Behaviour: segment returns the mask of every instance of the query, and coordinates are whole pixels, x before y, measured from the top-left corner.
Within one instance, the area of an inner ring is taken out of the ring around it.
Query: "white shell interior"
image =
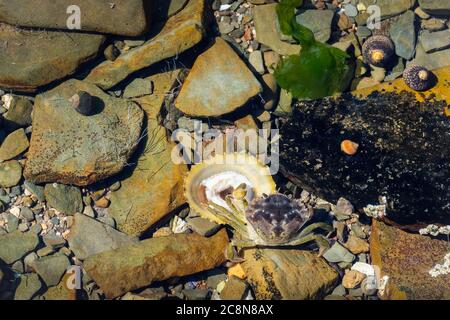
[[[205,194],[209,202],[215,203],[216,204],[227,209],[230,209],[225,200],[220,197],[220,193],[225,190],[231,187],[235,189],[242,184],[246,183],[247,189],[247,193],[246,197],[247,201],[250,201],[254,198],[253,187],[249,179],[245,176],[239,173],[231,171],[226,171],[213,175],[203,180],[201,183],[205,188]]]

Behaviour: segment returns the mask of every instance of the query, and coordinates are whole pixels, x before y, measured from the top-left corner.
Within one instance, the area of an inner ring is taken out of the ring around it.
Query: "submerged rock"
[[[150,7],[145,0],[127,0],[115,1],[113,4],[106,1],[90,0],[60,0],[55,2],[54,0],[41,0],[37,2],[25,0],[17,0],[13,1],[5,0],[0,0],[0,6],[2,9],[2,13],[0,17],[0,22],[5,22],[9,24],[27,27],[57,29],[68,29],[68,25],[72,22],[71,16],[77,13],[76,9],[70,10],[72,5],[76,5],[80,11],[80,30],[131,36],[137,36],[143,34],[148,28]]]
[[[447,101],[419,103],[412,94],[380,93],[376,92],[365,98],[359,99],[352,97],[328,98],[310,102],[302,101],[297,104],[292,118],[281,128],[280,163],[284,174],[299,185],[325,199],[334,202],[342,195],[360,210],[369,204],[378,205],[380,197],[386,197],[386,211],[378,211],[381,215],[385,214],[387,219],[400,223],[411,224],[422,222],[438,222],[450,224],[450,217],[448,206],[450,191],[448,187],[448,155],[450,151],[450,122],[443,112],[447,106]],[[359,143],[358,153],[353,156],[349,156],[340,151],[340,144],[345,138]],[[384,209],[375,205],[372,209]]]
[[[30,232],[23,233],[19,231],[15,231],[7,234],[0,237],[0,260],[3,260],[6,264],[11,264],[18,260],[22,258],[28,253],[34,250],[38,246],[39,242],[39,238],[37,234]]]
[[[298,250],[270,249],[253,249],[244,251],[244,260],[243,267],[248,277],[248,281],[252,287],[258,300],[262,299],[291,300],[320,299],[327,295],[335,286],[339,278],[338,273],[326,263],[325,259],[317,257],[317,253]]]
[[[143,112],[136,103],[111,97],[94,85],[76,80],[69,80],[53,90],[37,96],[35,103],[33,118],[33,132],[24,173],[25,177],[33,183],[56,182],[84,186],[109,177],[121,171],[136,148],[141,134],[143,119]],[[87,117],[76,111],[69,100],[74,94],[81,91],[87,92],[94,98],[96,114]]]
[[[84,260],[90,256],[99,253],[116,249],[123,246],[133,244],[138,242],[138,239],[129,236],[120,232],[109,226],[87,216],[83,214],[76,214],[74,217],[74,224],[72,225],[68,241],[70,248],[74,253],[77,259]]]
[[[225,262],[225,250],[228,244],[228,236],[224,229],[213,237],[207,238],[194,234],[182,234],[145,240],[137,244],[102,253],[89,257],[83,264],[88,275],[100,286],[107,298],[113,298],[142,287],[151,285],[155,281],[160,281],[175,277],[180,277],[193,274],[214,268]]]
[[[216,38],[216,42],[212,46],[212,47],[198,57],[184,83],[180,93],[175,102],[176,107],[184,113],[191,116],[204,117],[210,116],[214,117],[229,113],[244,105],[249,99],[255,96],[262,91],[261,85],[238,55],[233,50],[222,38]],[[208,92],[211,94],[204,94]]]
[[[430,270],[439,264],[444,264],[444,258],[450,251],[450,245],[448,241],[432,239],[427,236],[423,236],[416,234],[410,234],[393,227],[388,226],[382,222],[374,221],[372,228],[371,240],[370,244],[372,263],[380,269],[381,277],[388,276],[389,278],[387,285],[381,298],[397,300],[401,299],[418,300],[446,300],[450,299],[450,274],[443,274],[436,277],[431,277]]]
[[[299,54],[300,46],[291,44],[281,40],[281,35],[279,29],[277,25],[276,3],[271,3],[271,4],[255,6],[254,9],[254,21],[256,33],[256,37],[259,42],[267,46],[276,52],[282,55]]]
[[[174,16],[169,19],[164,25],[163,29],[153,38],[148,41],[141,46],[133,49],[126,53],[121,55],[114,61],[106,61],[101,64],[92,70],[86,80],[99,86],[104,89],[108,89],[114,86],[126,78],[131,74],[165,59],[179,54],[199,43],[203,39],[205,32],[204,20],[205,12],[205,0],[190,0],[184,9]]]
[[[110,215],[115,219],[119,230],[130,235],[139,236],[155,223],[185,202],[183,191],[183,178],[187,172],[187,166],[183,164],[175,164],[172,160],[171,154],[176,145],[168,140],[166,129],[159,124],[157,118],[167,93],[171,90],[177,78],[180,74],[180,69],[175,71],[157,74],[148,77],[155,85],[153,94],[141,98],[137,100],[143,109],[147,117],[145,136],[136,152],[135,158],[139,157],[135,167],[126,169],[119,178],[124,179],[119,190],[111,193],[111,204],[109,210]]]
[[[61,79],[75,72],[81,64],[95,57],[99,50],[105,39],[103,35],[80,33],[71,33],[70,36],[64,32],[52,31],[22,30],[8,25],[0,24],[0,87],[22,91],[33,91],[56,80]],[[10,1],[1,1],[7,3],[14,3]],[[64,13],[59,16],[65,17]]]
[[[18,281],[19,281],[18,287],[16,289],[14,299],[17,300],[31,300],[35,295],[41,288],[42,284],[37,274],[31,273],[33,274],[24,274],[20,276]]]

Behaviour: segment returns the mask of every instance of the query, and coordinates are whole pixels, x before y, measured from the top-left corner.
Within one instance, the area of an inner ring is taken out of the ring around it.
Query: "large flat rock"
[[[0,236],[0,261],[3,261],[8,264],[11,264],[18,260],[22,258],[28,253],[34,250],[38,246],[39,242],[39,238],[37,234],[30,232],[23,233],[19,231],[15,231],[4,235]]]
[[[41,95],[36,96],[33,119],[33,132],[24,173],[28,180],[35,183],[54,182],[84,186],[109,177],[121,171],[136,148],[141,134],[144,113],[136,103],[111,97],[94,85],[76,80],[69,80],[58,87]],[[97,113],[91,116],[85,116],[77,112],[68,100],[79,91],[84,91],[95,97],[95,106]]]
[[[299,250],[269,249],[252,249],[245,251],[243,267],[250,283],[256,295],[256,299],[269,300],[273,299],[296,300],[302,300],[321,299],[331,291],[334,287],[339,278],[339,274],[332,268],[327,263],[323,258],[317,257],[317,253]]]
[[[389,278],[383,299],[404,300],[402,299],[415,300],[438,300],[442,299],[446,300],[450,299],[450,274],[439,275],[434,278],[428,272],[437,265],[444,263],[444,258],[450,251],[450,243],[446,241],[433,239],[427,236],[423,236],[416,234],[410,234],[393,227],[388,226],[382,222],[374,221],[372,228],[371,241],[370,243],[372,263],[380,268],[381,276],[388,276]]]
[[[250,99],[262,91],[262,86],[238,55],[234,51],[222,38],[217,38],[212,47],[198,57],[182,87],[181,91],[176,100],[175,104],[177,108],[186,114],[198,117],[218,116],[232,112],[243,105]]]
[[[69,33],[53,31],[25,30],[20,29],[4,24],[0,24],[0,87],[22,91],[32,91],[41,86],[43,86],[72,74],[76,71],[81,64],[95,57],[104,41],[105,37],[101,35],[78,33]],[[14,3],[13,1],[3,1],[1,2]],[[2,13],[2,9],[0,9],[0,16]]]
[[[181,234],[145,240],[137,244],[98,254],[90,257],[84,263],[84,267],[89,276],[98,284],[108,298],[113,298],[142,287],[151,285],[154,281],[160,281],[175,277],[180,277],[215,268],[226,261],[224,253],[228,243],[228,238],[225,228],[209,239],[195,234]]]
[[[67,13],[69,7],[75,5],[80,8],[80,13],[81,31],[87,31],[129,36],[139,36],[147,31],[150,17],[150,5],[153,0],[115,0],[114,2],[107,0],[41,0],[37,1],[21,0],[0,0],[0,22],[4,22],[12,25],[27,27],[57,29],[68,29],[67,23],[72,13]]]
[[[343,197],[351,201],[358,209],[379,204],[379,197],[386,197],[387,202],[386,211],[381,210],[380,214],[385,218],[401,224],[431,223],[438,222],[450,225],[450,217],[448,206],[450,191],[447,187],[448,183],[448,155],[450,151],[448,106],[449,98],[449,67],[435,72],[439,83],[431,90],[421,93],[406,93],[407,89],[402,79],[370,89],[354,92],[360,99],[352,97],[330,98],[309,102],[299,102],[294,109],[294,114],[281,129],[280,164],[284,174],[299,185],[327,200],[334,202]],[[356,142],[360,147],[355,155],[349,156],[341,151],[341,142],[347,139]],[[440,102],[417,102],[432,95]],[[380,92],[368,97],[366,95],[375,90]]]
[[[108,212],[116,219],[118,229],[130,235],[140,235],[159,220],[185,202],[183,186],[183,179],[187,171],[187,166],[183,164],[176,164],[172,161],[171,154],[176,145],[168,140],[165,128],[160,125],[157,118],[167,93],[173,86],[179,73],[179,69],[171,72],[156,74],[147,78],[154,83],[154,93],[136,100],[145,112],[147,119],[146,137],[142,141],[140,146],[136,153],[137,161],[131,161],[137,163],[134,167],[126,169],[123,174],[124,177],[120,189],[111,194],[111,205]]]
[[[135,48],[126,53],[121,55],[114,61],[105,61],[91,71],[86,80],[99,86],[104,89],[109,89],[128,77],[131,74],[137,71],[150,66],[158,62],[176,55],[183,52],[197,44],[202,40],[205,34],[204,18],[205,14],[205,0],[190,0],[183,10],[168,20],[164,25],[161,31],[154,37],[141,46]]]

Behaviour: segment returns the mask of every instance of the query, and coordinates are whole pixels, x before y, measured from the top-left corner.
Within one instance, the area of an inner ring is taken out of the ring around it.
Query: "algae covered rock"
[[[433,222],[450,223],[448,178],[449,174],[448,157],[450,150],[450,122],[447,116],[447,101],[429,101],[419,102],[414,95],[404,92],[398,93],[390,92],[376,92],[366,97],[358,98],[352,96],[300,102],[295,106],[292,118],[288,120],[281,129],[280,164],[285,175],[306,189],[315,193],[329,201],[336,201],[342,196],[348,199],[359,209],[372,205],[379,205],[380,197],[386,197],[386,211],[382,206],[378,207],[388,220],[403,224],[429,223]],[[341,142],[348,139],[359,145],[357,153],[351,157],[340,150]],[[444,72],[437,87],[442,90],[440,97],[447,98],[448,86]],[[391,84],[391,90],[405,87],[403,81]],[[433,91],[423,93],[422,99],[427,96]]]

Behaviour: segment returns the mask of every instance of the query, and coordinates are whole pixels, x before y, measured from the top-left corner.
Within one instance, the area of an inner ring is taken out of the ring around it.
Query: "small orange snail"
[[[358,150],[359,146],[360,145],[350,140],[343,140],[341,143],[341,151],[348,155],[352,156],[356,154]]]

